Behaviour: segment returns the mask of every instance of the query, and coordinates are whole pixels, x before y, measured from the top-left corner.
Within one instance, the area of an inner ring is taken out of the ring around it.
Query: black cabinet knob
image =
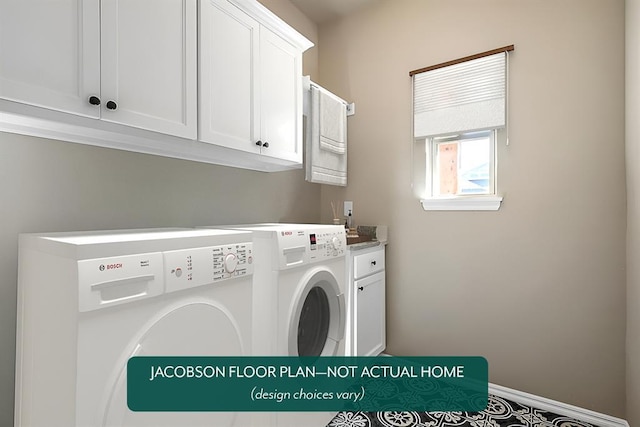
[[[268,148],[269,147],[269,143],[268,142],[264,142],[262,146],[265,148]]]
[[[111,110],[115,110],[117,108],[117,104],[113,101],[108,101],[106,104],[107,109]]]
[[[101,102],[99,98],[95,96],[90,96],[89,99],[89,103],[92,105],[100,105]]]
[[[364,287],[358,287],[359,290],[362,291],[364,290]]]
[[[371,261],[371,263],[374,267],[376,265],[376,261],[374,260],[375,261]]]
[[[262,146],[263,144],[261,140],[258,140],[255,144],[258,146]]]

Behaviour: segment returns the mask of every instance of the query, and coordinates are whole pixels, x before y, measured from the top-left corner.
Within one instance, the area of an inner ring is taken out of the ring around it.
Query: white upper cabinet
[[[69,113],[98,118],[108,121],[177,136],[195,138],[197,129],[196,0],[1,0],[0,5],[0,97],[6,99]]]
[[[226,0],[202,0],[200,11],[200,42],[199,83],[200,90],[199,111],[199,139],[202,141],[240,150],[259,153],[261,148],[255,144],[260,138],[260,108],[255,96],[259,90],[258,69],[259,23]]]
[[[199,140],[206,142],[255,154],[292,164],[302,164],[302,52],[313,45],[253,0],[201,0],[200,17],[200,65]]]
[[[296,162],[302,163],[302,61],[301,52],[272,32],[262,28],[261,33],[260,53],[261,77],[260,85],[261,137],[263,144],[268,144],[267,148],[262,150],[263,154]]]
[[[0,98],[92,117],[99,117],[99,111],[87,101],[90,95],[100,96],[100,0],[1,0],[0,5]]]
[[[296,169],[302,167],[302,53],[313,44],[256,0],[0,0],[0,131],[8,132],[263,171]]]
[[[195,139],[197,132],[197,9],[196,0],[102,0],[101,85],[101,119],[173,135]]]

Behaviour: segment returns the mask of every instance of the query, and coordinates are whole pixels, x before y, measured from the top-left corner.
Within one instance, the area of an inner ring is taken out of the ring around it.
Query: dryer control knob
[[[233,253],[232,253],[225,255],[224,261],[223,261],[226,272],[231,273],[233,273],[236,269],[239,262],[237,255]]]

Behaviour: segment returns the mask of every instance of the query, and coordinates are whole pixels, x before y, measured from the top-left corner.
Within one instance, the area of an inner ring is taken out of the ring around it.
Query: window
[[[413,186],[425,210],[498,210],[502,199],[498,194],[496,171],[496,149],[499,130],[506,127],[506,91],[507,52],[514,49],[513,45],[454,61],[410,72],[413,79]]]
[[[495,163],[494,159],[495,147],[495,131],[482,131],[449,136],[430,138],[431,153],[427,160],[430,164],[430,171],[425,178],[431,185],[431,195],[435,197],[444,196],[483,195],[490,195],[495,194]]]

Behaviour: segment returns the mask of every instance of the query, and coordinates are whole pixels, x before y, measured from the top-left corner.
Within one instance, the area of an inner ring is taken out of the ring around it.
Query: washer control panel
[[[347,250],[345,228],[339,225],[320,225],[312,227],[297,227],[293,224],[291,228],[283,227],[277,231],[277,255],[279,259],[279,269],[296,268],[303,264],[311,262],[317,262],[334,258],[345,257]]]
[[[209,284],[229,279],[253,275],[253,250],[252,243],[245,243],[229,244],[210,247],[203,247],[163,252],[165,271],[166,292],[171,292]]]
[[[342,256],[344,256],[346,252],[346,235],[343,227],[338,227],[338,229],[324,230],[316,232],[311,232],[308,234],[311,253],[310,258],[312,261]]]

